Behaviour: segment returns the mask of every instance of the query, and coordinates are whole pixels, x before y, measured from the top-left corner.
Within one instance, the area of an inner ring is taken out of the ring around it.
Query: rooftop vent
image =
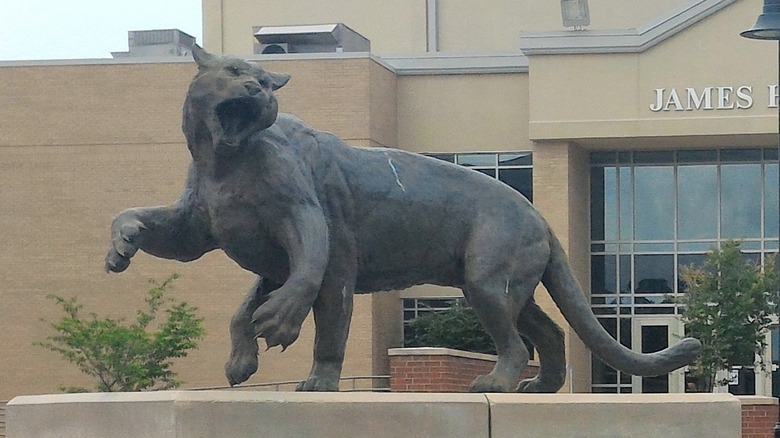
[[[128,57],[156,57],[187,56],[190,52],[190,48],[195,42],[195,38],[177,29],[166,29],[164,30],[154,30],[132,31],[128,31],[128,43],[129,51],[125,52],[112,52],[113,58]]]
[[[254,28],[254,35],[257,41],[254,47],[254,53],[259,54],[303,53],[370,52],[370,41],[342,23],[332,24],[289,26],[258,26]]]

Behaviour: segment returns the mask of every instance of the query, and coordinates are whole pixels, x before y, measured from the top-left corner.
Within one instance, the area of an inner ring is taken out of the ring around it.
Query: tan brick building
[[[332,131],[352,145],[396,147],[456,161],[503,180],[530,195],[565,245],[573,266],[604,326],[637,351],[673,341],[681,331],[678,308],[664,298],[679,292],[678,265],[698,262],[708,247],[729,238],[741,238],[756,260],[777,251],[777,47],[740,38],[738,33],[752,25],[762,5],[759,0],[603,0],[590,4],[590,24],[582,32],[562,28],[559,2],[494,1],[488,4],[439,0],[297,2],[234,0],[203,0],[204,48],[219,53],[231,53],[261,62],[266,69],[292,74],[293,80],[278,93],[282,111],[296,114],[318,128]],[[189,157],[180,129],[180,108],[195,67],[188,59],[129,58],[115,60],[0,63],[0,223],[3,242],[0,264],[0,400],[24,393],[54,392],[59,384],[86,384],[74,368],[51,353],[31,345],[49,333],[41,319],[59,317],[47,294],[78,295],[89,308],[118,315],[139,306],[149,278],[161,279],[173,271],[183,274],[175,293],[202,308],[209,332],[201,348],[176,366],[189,386],[223,385],[222,366],[228,355],[227,321],[254,279],[217,251],[187,265],[139,255],[125,274],[109,276],[101,271],[111,219],[125,207],[169,203],[179,195]],[[421,285],[410,290],[357,297],[344,376],[387,373],[387,349],[401,344],[403,318],[425,310],[425,305],[444,305],[459,291]],[[596,362],[567,328],[570,389],[576,392],[683,391],[682,372],[652,381],[621,375]],[[282,49],[295,52],[294,26],[343,23],[370,42],[370,51],[351,51],[339,45],[327,51],[259,55],[267,45],[253,35],[274,27]],[[251,382],[293,380],[305,377],[311,362],[312,329],[308,321],[300,339],[286,353],[261,352],[261,366]],[[771,377],[757,372],[754,392],[771,395]],[[565,322],[541,288],[537,298],[565,328]]]

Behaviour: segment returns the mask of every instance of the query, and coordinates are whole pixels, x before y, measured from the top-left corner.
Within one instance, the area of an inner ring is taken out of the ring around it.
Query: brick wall
[[[778,421],[778,402],[777,398],[756,396],[739,397],[742,404],[742,438],[771,438],[775,437],[773,429]]]
[[[477,376],[489,373],[495,364],[496,356],[461,351],[443,348],[410,348],[390,349],[388,353],[390,358],[390,388],[392,392],[467,392],[470,384]],[[532,377],[538,372],[538,364],[531,362],[525,372],[523,378]]]

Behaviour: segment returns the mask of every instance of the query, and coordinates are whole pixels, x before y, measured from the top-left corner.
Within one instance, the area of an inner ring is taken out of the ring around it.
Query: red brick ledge
[[[470,384],[477,376],[489,373],[495,364],[498,356],[486,354],[469,352],[447,348],[427,347],[418,347],[414,348],[399,348],[387,350],[390,361],[390,391],[395,392],[467,392]],[[534,377],[538,371],[538,362],[532,360],[522,378]]]
[[[778,399],[773,397],[759,396],[737,396],[741,404],[742,420],[742,438],[774,438],[774,433],[773,429],[778,421]]]

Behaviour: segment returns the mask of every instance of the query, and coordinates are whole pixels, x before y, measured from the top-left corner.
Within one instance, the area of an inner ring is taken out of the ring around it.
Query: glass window
[[[674,168],[670,166],[649,166],[645,167],[635,167],[635,203],[636,207],[635,224],[635,239],[640,240],[672,240],[674,236],[675,196]]]
[[[734,164],[732,165],[723,165],[721,169],[721,233],[723,238],[739,239],[753,237],[761,237],[761,205],[762,191],[761,164]]]
[[[762,149],[725,149],[721,151],[721,161],[739,161],[743,162],[750,161],[760,161],[762,158]]]
[[[456,162],[455,161],[455,155],[453,154],[426,154],[426,155],[440,160],[445,161],[452,163]]]
[[[474,169],[474,170],[487,175],[491,177],[491,178],[495,178],[496,174],[496,170],[494,169]]]
[[[717,161],[718,154],[717,150],[688,150],[684,151],[678,151],[677,156],[678,162],[683,163],[702,163],[713,162]]]
[[[632,289],[632,270],[631,255],[619,255],[619,275],[620,273],[619,281],[620,289],[621,293],[631,293]]]
[[[692,239],[717,238],[718,202],[717,165],[692,165],[690,166],[679,166],[678,171],[678,185],[677,189],[678,203],[678,239]]]
[[[590,212],[591,222],[591,239],[596,241],[605,240],[605,200],[604,167],[593,167],[591,170],[590,180],[591,180]]]
[[[633,218],[633,187],[631,179],[631,168],[627,167],[618,167],[619,199],[619,230],[620,240],[632,240],[634,235]]]
[[[765,166],[764,189],[764,237],[778,239],[778,229],[780,214],[778,211],[778,164],[768,164]]]
[[[740,239],[746,258],[757,263],[778,249],[778,179],[777,150],[773,148],[753,149],[659,151],[605,151],[591,154],[591,221],[592,309],[600,320],[608,321],[610,333],[625,345],[630,346],[632,315],[675,315],[684,310],[675,299],[676,294],[684,293],[686,286],[681,278],[682,266],[702,266],[706,259],[706,252],[728,239]],[[593,392],[631,392],[631,376],[610,369],[594,358]]]
[[[675,279],[674,258],[673,254],[663,255],[654,255],[637,255],[634,257],[635,263],[635,293],[672,293]]]
[[[616,255],[593,255],[591,258],[591,294],[616,294],[617,269]]]
[[[496,154],[457,154],[457,164],[470,167],[474,166],[478,167],[489,166],[496,167]]]
[[[509,166],[524,165],[528,166],[532,165],[532,156],[531,152],[523,152],[521,153],[503,154],[499,154],[498,163],[499,166]]]
[[[498,179],[518,191],[531,201],[533,200],[532,181],[532,168],[506,169],[499,168]]]

